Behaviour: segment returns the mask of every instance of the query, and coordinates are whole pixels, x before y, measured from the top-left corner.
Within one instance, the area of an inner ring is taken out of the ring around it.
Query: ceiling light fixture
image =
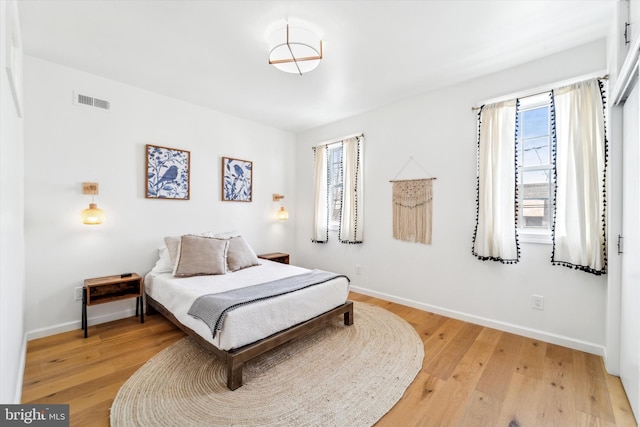
[[[296,73],[300,75],[314,70],[319,64],[323,56],[322,40],[312,32],[306,29],[298,27],[291,27],[287,24],[286,26],[275,31],[270,38],[270,47],[269,64],[273,65],[280,70],[289,73]]]

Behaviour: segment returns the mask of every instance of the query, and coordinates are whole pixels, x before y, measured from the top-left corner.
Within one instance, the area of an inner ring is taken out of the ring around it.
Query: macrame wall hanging
[[[393,223],[393,238],[400,240],[414,242],[425,244],[431,244],[432,238],[433,183],[436,178],[423,178],[419,179],[407,179],[399,180],[395,179],[389,182],[393,184],[392,193]],[[410,161],[415,161],[412,156],[401,171],[401,173]]]

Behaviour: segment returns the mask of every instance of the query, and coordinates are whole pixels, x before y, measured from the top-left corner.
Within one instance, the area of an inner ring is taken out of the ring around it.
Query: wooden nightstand
[[[124,277],[118,275],[86,279],[84,282],[83,294],[82,321],[82,327],[84,330],[84,337],[88,337],[87,310],[88,306],[117,301],[130,298],[136,298],[136,318],[140,312],[140,321],[144,324],[143,299],[143,281],[141,276],[133,272],[130,276]]]
[[[262,254],[258,255],[258,258],[269,260],[285,264],[289,264],[289,254],[280,252],[276,252],[274,253],[270,253]]]

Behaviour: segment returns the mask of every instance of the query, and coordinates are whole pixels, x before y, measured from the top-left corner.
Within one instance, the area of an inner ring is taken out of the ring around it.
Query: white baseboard
[[[81,329],[82,324],[81,320],[69,322],[35,330],[27,332],[27,340],[31,340],[57,334],[74,330]],[[124,318],[135,316],[135,308],[122,311],[88,318],[88,325],[90,326]]]
[[[14,400],[13,404],[20,404],[21,402],[24,377],[24,373],[26,365],[27,345],[27,334],[25,333],[20,354],[20,358],[16,383]]]
[[[475,324],[511,333],[578,350],[601,356],[605,356],[605,346],[539,330],[521,326],[488,318],[477,316],[466,313],[448,309],[403,298],[388,294],[354,286],[351,286],[351,290],[355,292],[408,306],[429,312],[453,318]]]
[[[355,286],[351,286],[352,291],[426,311],[484,326],[563,346],[601,356],[605,356],[605,346],[543,331],[466,313],[431,305],[400,297]],[[81,321],[74,321],[28,332],[25,339],[31,340],[82,328]],[[129,309],[124,311],[88,318],[89,326],[133,316],[135,315],[135,309]],[[26,340],[23,351],[23,364],[26,354]],[[22,384],[22,378],[20,378],[20,387]]]
[[[619,357],[614,360],[610,357],[610,353],[608,351],[608,347],[605,345],[604,350],[603,359],[605,368],[608,374],[620,377],[619,364]]]

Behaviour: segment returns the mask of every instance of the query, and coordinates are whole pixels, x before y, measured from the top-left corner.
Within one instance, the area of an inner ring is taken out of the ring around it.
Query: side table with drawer
[[[136,297],[136,317],[140,312],[140,321],[144,324],[143,299],[143,280],[141,276],[135,273],[128,275],[117,275],[93,278],[84,280],[82,315],[82,327],[84,331],[84,337],[88,337],[87,310],[88,306],[112,302]]]
[[[276,252],[272,253],[267,253],[258,255],[258,258],[269,260],[285,264],[289,264],[290,257],[288,253]]]

